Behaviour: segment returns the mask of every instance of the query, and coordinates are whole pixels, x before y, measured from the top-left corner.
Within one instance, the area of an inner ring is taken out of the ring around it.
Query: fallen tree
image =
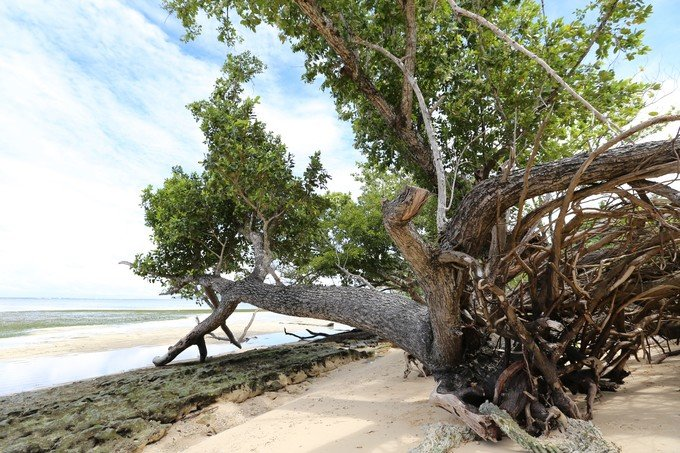
[[[394,146],[400,157],[389,163],[413,170],[427,188],[437,188],[436,240],[427,240],[413,223],[430,196],[430,190],[411,186],[381,206],[385,230],[416,278],[421,304],[401,294],[365,287],[286,284],[276,270],[294,267],[311,254],[309,237],[318,234],[318,217],[328,206],[318,193],[327,177],[316,154],[302,177],[293,176],[291,159],[282,144],[253,115],[254,100],[241,100],[242,86],[262,67],[249,55],[230,58],[211,98],[191,107],[205,134],[209,151],[203,175],[186,175],[180,170],[158,191],[148,188],[144,197],[148,225],[153,229],[157,248],[132,264],[138,274],[162,281],[172,293],[204,297],[214,312],[153,363],[164,366],[189,347],[197,345],[202,361],[208,356],[204,337],[220,327],[229,337],[228,318],[241,301],[281,314],[322,318],[366,330],[394,343],[421,361],[438,382],[431,399],[459,418],[484,439],[497,440],[502,433],[492,417],[478,410],[485,401],[493,402],[533,435],[549,430],[559,416],[589,420],[597,391],[615,387],[626,375],[626,361],[641,350],[651,361],[650,345],[663,340],[680,314],[680,262],[676,257],[680,234],[680,193],[667,182],[654,179],[680,173],[680,160],[675,140],[638,143],[634,139],[649,128],[680,119],[674,115],[658,116],[622,132],[611,119],[596,111],[603,124],[586,133],[579,124],[582,106],[588,116],[595,108],[569,86],[561,97],[565,82],[542,58],[534,84],[550,87],[553,79],[559,82],[521,121],[506,114],[497,89],[491,84],[493,109],[500,125],[491,131],[479,151],[464,159],[464,149],[445,149],[451,138],[443,122],[457,122],[453,111],[433,112],[456,92],[448,79],[437,87],[427,86],[429,78],[415,79],[416,26],[431,26],[427,12],[404,0],[399,11],[381,11],[401,17],[405,33],[386,41],[405,39],[403,59],[357,35],[359,14],[308,0],[274,5],[236,1],[232,5],[247,23],[265,20],[278,26],[317,65],[333,91],[347,83],[354,87],[336,97],[353,103],[360,143],[372,153],[379,134],[382,146]],[[582,82],[595,74],[576,70],[596,41],[602,49],[616,40],[616,23],[630,17],[618,11],[617,1],[601,4],[602,16],[566,72]],[[487,20],[450,2],[453,13],[471,19],[534,60],[538,56]],[[591,146],[589,152],[536,163],[541,153],[582,142]],[[451,14],[438,7],[432,10],[441,34],[460,33],[470,42],[481,33],[477,28],[448,30],[443,18]],[[365,50],[384,56],[397,70],[369,76],[374,64]],[[231,30],[226,11],[209,2],[197,2],[210,15],[222,20],[226,37]],[[190,27],[195,17],[195,2],[169,2]],[[375,86],[384,77],[402,89],[389,91],[398,102],[390,102]],[[566,392],[587,394],[587,409],[583,414]],[[554,131],[562,127],[586,135],[585,140],[569,140]],[[455,186],[463,164],[478,180]],[[635,101],[616,99],[610,107],[614,117]],[[499,19],[518,19],[498,4]],[[493,155],[481,149],[491,143],[501,143]],[[553,120],[553,112],[561,109],[570,119]],[[374,126],[376,117],[389,127],[379,132]],[[618,88],[637,91],[631,82]],[[517,152],[523,142],[529,155]],[[378,32],[366,25],[366,35]],[[473,43],[477,56],[482,44]],[[361,122],[373,123],[369,132]],[[635,42],[626,50],[635,53]]]
[[[479,423],[465,418],[477,413],[474,406],[491,399],[514,416],[525,415],[525,407],[530,407],[532,420],[540,426],[548,415],[546,408],[555,405],[572,418],[582,417],[565,392],[565,386],[576,391],[585,388],[590,397],[587,418],[601,377],[617,383],[625,376],[624,367],[629,356],[648,344],[667,320],[676,318],[680,312],[677,297],[680,291],[680,268],[674,256],[680,238],[678,208],[666,199],[647,200],[595,178],[579,195],[610,192],[621,197],[608,209],[575,209],[560,255],[566,257],[571,271],[552,271],[549,260],[550,248],[530,241],[537,233],[533,232],[499,260],[499,266],[490,272],[473,256],[456,249],[435,249],[423,243],[408,223],[428,195],[423,189],[407,188],[397,199],[384,205],[387,227],[418,274],[428,278],[421,280],[428,303],[426,307],[403,296],[363,288],[265,284],[269,262],[262,260],[261,265],[243,280],[233,281],[214,275],[193,276],[181,282],[212,289],[220,298],[213,313],[163,356],[153,359],[156,365],[167,364],[185,349],[196,344],[205,360],[204,336],[223,325],[239,302],[246,302],[263,309],[287,315],[320,318],[352,325],[391,341],[420,360],[442,384],[434,399],[443,405],[452,404],[468,424],[477,423],[476,432],[486,438],[497,438],[498,433],[484,416],[475,416]],[[628,176],[638,182],[663,170],[677,171],[678,161],[673,141],[628,145],[603,156],[634,168],[634,163],[649,162],[643,168],[610,178],[615,181]],[[550,275],[558,274],[561,287],[557,297],[550,297]],[[570,161],[584,161],[586,156],[565,159],[565,165],[546,164],[561,176]],[[487,347],[491,338],[504,340],[503,349]],[[473,249],[479,241],[463,242],[460,249]],[[457,361],[449,361],[450,354],[459,354]],[[460,311],[456,318],[451,313],[456,307]],[[538,165],[537,173],[549,170]],[[470,198],[479,196],[473,189]],[[587,228],[577,226],[588,221]]]

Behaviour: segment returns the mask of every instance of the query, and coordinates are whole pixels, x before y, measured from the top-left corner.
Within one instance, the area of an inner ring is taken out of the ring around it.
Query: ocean
[[[117,325],[179,319],[209,313],[209,309],[204,305],[200,306],[194,301],[183,299],[162,298],[152,299],[80,299],[58,298],[0,298],[0,338],[5,338],[25,335],[39,329],[59,327],[103,325]],[[243,304],[237,309],[241,311],[255,310],[253,305]]]
[[[205,306],[201,307],[194,301],[183,299],[164,298],[142,299],[124,299],[70,298],[8,298],[0,297],[0,313],[14,311],[52,311],[75,310],[188,310],[205,309]]]
[[[186,326],[188,332],[195,323],[195,316],[205,317],[210,310],[189,300],[164,298],[150,299],[74,299],[52,298],[0,298],[0,353],[4,349],[9,355],[13,348],[41,344],[49,345],[67,338],[85,338],[93,333],[92,326],[99,326],[95,332],[132,332],[140,328],[152,330]],[[149,366],[153,357],[165,353],[168,345],[155,346],[141,346],[100,351],[25,358],[11,356],[0,360],[0,396],[63,384],[77,380],[87,379]],[[244,350],[293,342],[298,339],[280,332],[255,336],[244,345]],[[240,318],[242,322],[250,318],[256,307],[241,303],[231,319]],[[210,355],[235,352],[236,348],[228,343],[221,342],[209,346]],[[292,318],[268,312],[262,312],[257,315],[256,321],[280,322]],[[350,328],[337,324],[333,327],[314,327],[315,332],[334,333]],[[197,348],[189,348],[175,360],[197,360]],[[293,333],[303,334],[305,330],[301,327]]]

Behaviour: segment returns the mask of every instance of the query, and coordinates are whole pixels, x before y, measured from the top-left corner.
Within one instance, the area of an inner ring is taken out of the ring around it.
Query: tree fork
[[[460,301],[466,281],[464,273],[442,264],[436,259],[434,251],[417,232],[410,221],[418,214],[430,195],[426,189],[408,186],[393,200],[383,202],[383,218],[385,227],[388,233],[414,271],[425,294],[425,299],[430,310],[432,327],[438,364],[434,367],[435,375],[462,361],[463,341]]]

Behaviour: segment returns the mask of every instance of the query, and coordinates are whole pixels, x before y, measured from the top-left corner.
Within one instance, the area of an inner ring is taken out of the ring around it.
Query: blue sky
[[[196,170],[204,152],[202,136],[184,105],[208,96],[228,49],[217,42],[216,33],[207,26],[203,37],[191,44],[181,43],[181,25],[158,6],[156,0],[63,0],[48,1],[24,0],[0,4],[0,297],[143,297],[156,295],[159,289],[132,275],[128,269],[116,263],[150,247],[139,201],[140,190],[148,184],[160,184],[175,164]],[[257,114],[284,140],[301,165],[318,148],[325,164],[332,174],[331,190],[357,190],[350,174],[360,156],[352,147],[351,127],[338,121],[331,100],[315,86],[300,82],[303,59],[280,44],[275,31],[263,26],[256,35],[246,36],[247,47],[264,60],[269,69],[249,87],[263,99]],[[680,58],[674,47],[680,39],[680,13],[674,0],[654,1],[656,9],[647,33],[654,52],[625,71],[635,71],[643,64],[645,77],[664,82],[664,90],[670,93],[655,110],[680,101],[675,87],[680,69]],[[583,3],[545,0],[549,11],[560,14],[567,5]]]

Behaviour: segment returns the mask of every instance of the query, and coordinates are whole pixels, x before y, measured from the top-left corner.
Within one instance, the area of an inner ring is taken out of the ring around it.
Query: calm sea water
[[[94,310],[188,310],[206,309],[205,305],[201,307],[192,300],[166,298],[144,299],[85,299],[55,298],[0,298],[0,312],[33,311],[54,311],[77,310],[81,311]]]
[[[202,318],[207,313],[206,306],[199,306],[193,301],[167,298],[147,299],[123,299],[0,298],[0,349],[40,343],[52,344],[71,337],[82,338],[92,334],[92,325],[100,326],[96,332],[128,332],[134,324],[150,330],[186,326],[188,330],[195,324],[194,316],[202,311]],[[167,346],[144,346],[87,353],[70,354],[26,359],[12,359],[0,360],[0,395],[32,390],[149,366],[153,357],[165,353]],[[254,337],[244,345],[245,349],[289,343],[298,340],[281,332]],[[233,352],[237,349],[228,343],[209,345],[209,355]],[[274,322],[289,320],[293,318],[268,312],[257,314],[256,320]],[[232,317],[249,319],[254,306],[242,303]],[[196,360],[198,356],[197,348],[190,348],[179,355],[178,360]],[[350,328],[336,323],[335,328],[314,328],[316,332],[335,333]],[[305,333],[302,326],[293,333],[301,334]],[[66,330],[50,327],[73,327]]]

